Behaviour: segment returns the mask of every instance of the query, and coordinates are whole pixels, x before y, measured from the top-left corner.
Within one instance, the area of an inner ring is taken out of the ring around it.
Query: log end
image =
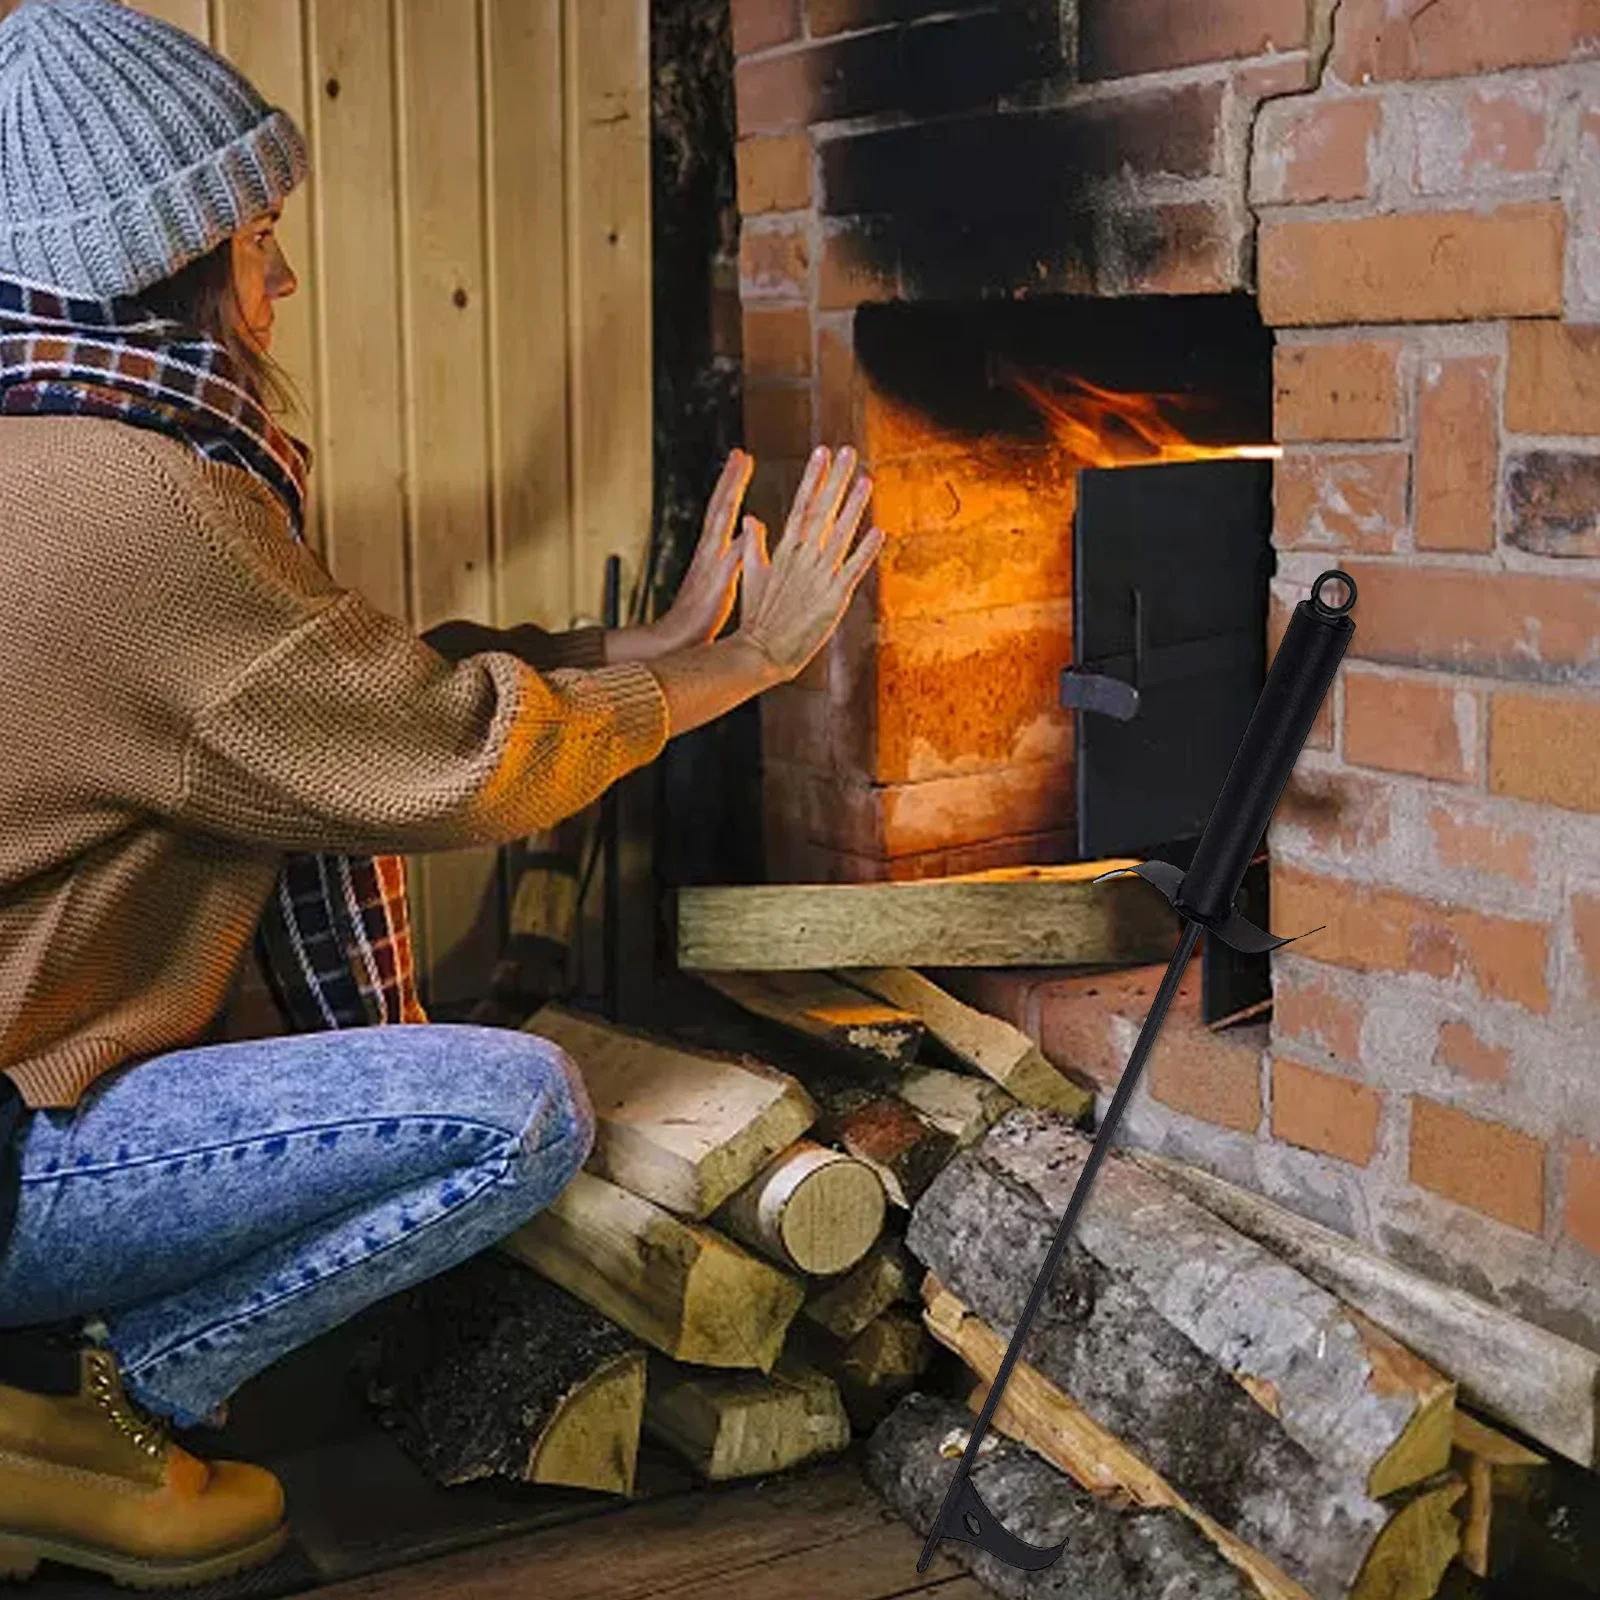
[[[625,1497],[633,1493],[646,1392],[646,1359],[643,1351],[632,1351],[601,1368],[565,1398],[531,1452],[524,1478],[528,1483],[581,1488]]]

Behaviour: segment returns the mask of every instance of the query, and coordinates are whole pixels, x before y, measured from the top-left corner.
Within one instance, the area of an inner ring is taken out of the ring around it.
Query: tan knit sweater
[[[599,631],[563,636],[458,628],[438,650],[334,581],[309,547],[293,543],[281,505],[243,471],[209,463],[179,442],[118,422],[75,417],[0,420],[0,1061],[31,1106],[70,1107],[96,1078],[116,1066],[208,1037],[288,849],[409,854],[507,842],[569,817],[664,746],[668,710],[658,680],[641,665],[536,671],[522,656],[598,661]]]

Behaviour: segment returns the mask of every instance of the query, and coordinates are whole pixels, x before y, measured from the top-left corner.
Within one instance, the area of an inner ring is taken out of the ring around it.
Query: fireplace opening
[[[769,853],[777,875],[832,879],[901,878],[1152,854],[1186,866],[1263,683],[1272,552],[1272,340],[1249,296],[870,304],[855,311],[853,431],[875,483],[874,514],[893,539],[822,670],[766,717]],[[1216,997],[1216,1010],[1265,985],[1265,968]]]

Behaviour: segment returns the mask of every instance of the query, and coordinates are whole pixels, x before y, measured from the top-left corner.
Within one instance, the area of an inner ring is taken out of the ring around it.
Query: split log
[[[1052,1567],[1026,1574],[961,1541],[948,1541],[940,1547],[1005,1600],[1167,1600],[1260,1600],[1257,1594],[1180,1513],[1168,1508],[1121,1509],[1088,1493],[1035,1454],[991,1432],[981,1448],[971,1476],[974,1487],[997,1518],[1018,1538],[1045,1547],[1067,1540],[1065,1552]],[[970,1434],[970,1419],[957,1404],[918,1393],[906,1398],[876,1430],[867,1449],[867,1473],[872,1486],[922,1535],[935,1520]]]
[[[803,1316],[841,1341],[848,1342],[895,1304],[913,1298],[919,1270],[901,1240],[890,1235],[880,1239],[858,1265],[842,1277],[814,1286],[803,1308]]]
[[[367,1394],[381,1422],[434,1481],[449,1487],[494,1476],[527,1483],[575,1487],[626,1496],[632,1493],[645,1400],[646,1352],[631,1335],[565,1291],[491,1252],[390,1300],[383,1309],[377,1332],[377,1353],[367,1372]]]
[[[680,968],[697,971],[795,971],[897,967],[978,967],[1145,964],[1169,960],[1177,940],[1177,919],[1169,906],[1138,879],[1120,878],[1101,885],[1090,881],[1101,873],[1137,865],[1135,861],[1108,861],[1059,867],[1007,870],[956,878],[854,885],[784,885],[684,889],[679,893],[678,952]]]
[[[802,1140],[778,1156],[716,1213],[713,1224],[793,1271],[815,1276],[843,1273],[862,1261],[883,1230],[887,1204],[883,1184],[874,1168],[846,1154]]]
[[[708,1374],[691,1371],[656,1357],[650,1364],[645,1430],[670,1446],[709,1482],[769,1475],[847,1450],[851,1440],[850,1424],[833,1379],[786,1357],[766,1376],[753,1373]]]
[[[1465,1413],[1456,1413],[1453,1463],[1469,1487],[1462,1524],[1461,1563],[1478,1577],[1498,1577],[1509,1571],[1530,1528],[1530,1505],[1549,1466],[1548,1460]]]
[[[817,1110],[799,1082],[752,1059],[730,1059],[682,1048],[551,1005],[538,1013],[525,1027],[563,1048],[579,1066],[596,1112],[597,1139],[589,1170],[682,1216],[701,1221],[747,1182],[775,1155],[799,1139],[815,1121]]]
[[[1091,1120],[1095,1103],[1093,1091],[1069,1079],[1044,1057],[1033,1041],[1017,1027],[965,1004],[919,973],[904,969],[865,969],[839,974],[853,985],[918,1017],[939,1044],[967,1067],[990,1078],[1021,1104],[1056,1111],[1077,1122]]]
[[[815,1129],[816,1136],[834,1144],[875,1170],[890,1202],[905,1211],[911,1208],[957,1150],[954,1138],[900,1098],[857,1085],[839,1086],[818,1084],[813,1087],[821,1113]]]
[[[867,996],[862,991],[821,974],[805,971],[704,973],[700,980],[751,1013],[790,1031],[838,1049],[867,1056],[876,1063],[900,1068],[915,1060],[926,1030],[919,1018],[907,1011]]]
[[[1596,1423],[1600,1398],[1600,1352],[1593,1352],[1452,1288],[1433,1283],[1360,1246],[1344,1236],[1204,1172],[1159,1157],[1140,1155],[1136,1160],[1234,1228],[1257,1241],[1457,1380],[1463,1398],[1552,1450],[1584,1467],[1600,1467],[1600,1429]]]
[[[1118,1155],[1112,1156],[1051,1285],[1029,1343],[1029,1361],[1199,1508],[1318,1595],[1350,1595],[1389,1516],[1376,1496],[1437,1473],[1447,1465],[1453,1388],[1369,1325],[1357,1324],[1332,1298]],[[1000,1332],[1013,1327],[1053,1238],[1089,1144],[1048,1112],[1018,1111],[940,1174],[914,1212],[907,1244],[966,1304]]]
[[[908,1068],[899,1085],[899,1097],[936,1127],[950,1135],[957,1150],[965,1149],[981,1137],[1018,1102],[1001,1088],[981,1078],[930,1067]]]
[[[705,1227],[683,1222],[655,1204],[581,1171],[551,1205],[502,1243],[500,1247],[667,1355],[704,1366],[771,1370],[805,1295],[804,1284]]]
[[[1252,1584],[1263,1600],[1315,1600],[1304,1587],[1261,1553],[1193,1505],[1119,1440],[1027,1363],[1019,1361],[994,1416],[995,1427],[1042,1455],[1092,1493],[1123,1498],[1142,1506],[1169,1506],[1182,1512]],[[1448,1478],[1420,1492],[1381,1531],[1351,1594],[1361,1600],[1397,1600],[1401,1594],[1424,1600],[1432,1596],[1457,1544],[1452,1533],[1452,1506],[1466,1491],[1459,1478]],[[969,1398],[970,1411],[981,1411],[1008,1344],[929,1274],[924,1284],[925,1321],[934,1338],[961,1357],[982,1381]]]
[[[871,1432],[901,1398],[914,1388],[917,1380],[928,1368],[931,1344],[920,1319],[909,1310],[891,1309],[883,1313],[846,1344],[836,1360],[827,1367],[838,1384],[850,1421],[860,1433]]]

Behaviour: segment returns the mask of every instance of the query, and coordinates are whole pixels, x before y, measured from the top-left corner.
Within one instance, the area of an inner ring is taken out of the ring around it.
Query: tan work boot
[[[181,1587],[227,1576],[270,1560],[287,1542],[283,1492],[276,1478],[261,1468],[230,1462],[205,1463],[170,1442],[164,1427],[145,1418],[127,1399],[110,1352],[92,1347],[81,1352],[79,1393],[54,1397],[0,1385],[0,1579],[29,1577],[44,1559],[98,1572],[125,1586],[142,1589]]]

